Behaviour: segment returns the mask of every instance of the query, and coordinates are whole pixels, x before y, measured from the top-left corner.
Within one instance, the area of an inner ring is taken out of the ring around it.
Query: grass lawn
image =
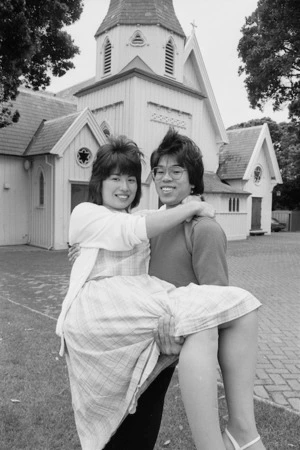
[[[72,409],[66,365],[63,359],[59,357],[58,352],[60,343],[55,334],[55,321],[10,303],[2,299],[0,311],[1,334],[0,339],[0,394],[1,398],[0,413],[0,450],[75,450],[80,449],[75,427]],[[260,402],[256,402],[256,413],[259,430],[268,450],[300,450],[299,442],[300,416],[288,412]],[[175,374],[168,392],[163,422],[155,450],[169,449],[174,450],[190,450],[194,449],[180,396],[177,374]],[[227,413],[222,387],[219,391],[220,419],[223,426]]]

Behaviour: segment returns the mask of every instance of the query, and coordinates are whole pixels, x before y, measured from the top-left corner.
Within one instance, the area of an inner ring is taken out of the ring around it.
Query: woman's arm
[[[146,229],[147,235],[149,239],[158,235],[168,230],[185,221],[189,221],[195,216],[199,216],[214,217],[215,211],[213,207],[206,202],[190,201],[190,202],[165,210],[160,210],[150,215],[146,216]]]

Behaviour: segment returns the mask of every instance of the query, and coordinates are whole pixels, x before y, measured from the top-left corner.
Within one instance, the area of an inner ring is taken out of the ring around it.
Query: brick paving
[[[300,414],[300,233],[286,233],[274,233],[270,236],[261,236],[251,237],[244,241],[233,241],[228,243],[228,259],[231,284],[250,290],[262,301],[263,306],[260,310],[259,350],[255,392],[257,397],[296,412]],[[67,289],[70,270],[66,251],[54,252],[27,246],[0,247],[0,302],[10,301],[31,309],[33,313],[39,312],[54,320],[58,317],[61,303]]]

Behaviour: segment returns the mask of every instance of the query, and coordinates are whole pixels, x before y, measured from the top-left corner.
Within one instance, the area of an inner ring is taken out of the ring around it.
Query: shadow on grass
[[[2,299],[0,310],[1,335],[0,340],[0,367],[1,371],[0,386],[1,405],[0,410],[0,450],[80,450],[80,446],[75,427],[65,360],[58,356],[60,342],[55,333],[55,321],[36,314]],[[259,431],[268,450],[299,450],[300,417],[281,409],[256,401],[256,414]],[[155,450],[195,450],[181,399],[176,370],[167,395],[163,421]],[[227,413],[223,390],[219,388],[219,403],[221,426],[225,425]]]

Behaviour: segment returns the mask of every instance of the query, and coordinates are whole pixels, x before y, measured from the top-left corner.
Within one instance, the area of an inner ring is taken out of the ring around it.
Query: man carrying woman
[[[158,347],[153,338],[153,329],[157,328],[161,316],[174,316],[174,337],[185,337],[179,359],[179,376],[183,400],[197,450],[218,450],[251,447],[255,450],[265,449],[257,434],[253,410],[252,391],[256,357],[257,309],[260,304],[252,295],[238,288],[190,284],[180,288],[147,274],[149,255],[148,240],[194,217],[206,214],[207,204],[195,201],[144,216],[128,214],[131,208],[137,205],[141,194],[141,154],[133,142],[117,138],[101,148],[94,163],[90,185],[90,201],[77,206],[72,213],[70,225],[70,243],[80,243],[81,252],[72,269],[70,286],[57,326],[57,331],[66,350],[76,424],[83,450],[102,449],[127,414],[134,411],[140,388],[153,372],[159,356]],[[220,432],[216,407],[216,363],[217,351],[223,375],[229,411],[228,429],[223,439]],[[170,170],[160,164],[153,169],[154,179],[167,172],[176,177],[187,171],[179,159]],[[170,185],[161,189],[166,194],[176,188]],[[218,329],[222,330],[218,344]],[[188,182],[195,187],[192,179]]]

